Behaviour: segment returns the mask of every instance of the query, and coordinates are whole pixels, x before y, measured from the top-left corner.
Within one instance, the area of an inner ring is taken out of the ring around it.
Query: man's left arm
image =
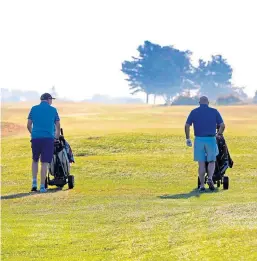
[[[55,138],[58,140],[60,137],[60,121],[56,121],[55,123],[56,129]]]
[[[222,135],[225,129],[225,125],[223,120],[219,112],[217,110],[216,119],[216,124],[219,125],[219,129],[217,135]]]
[[[58,139],[59,139],[60,135],[60,118],[56,109],[55,122],[56,129],[55,132],[55,138]]]

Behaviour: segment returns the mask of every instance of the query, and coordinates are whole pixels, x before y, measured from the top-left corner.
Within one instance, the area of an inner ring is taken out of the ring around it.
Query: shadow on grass
[[[54,193],[62,190],[62,188],[54,188],[52,189],[48,189],[47,192],[43,193],[38,192],[40,191],[34,192],[21,193],[13,194],[5,195],[1,196],[1,200],[13,199],[27,197],[27,196],[31,196],[39,194],[45,194]]]
[[[199,192],[197,188],[196,188],[191,191],[187,193],[175,194],[171,195],[167,194],[166,195],[158,196],[158,198],[165,199],[187,199],[191,197],[199,197],[203,194],[211,194],[219,192],[219,191],[220,190],[216,189],[213,191],[212,191],[207,188],[205,192]]]

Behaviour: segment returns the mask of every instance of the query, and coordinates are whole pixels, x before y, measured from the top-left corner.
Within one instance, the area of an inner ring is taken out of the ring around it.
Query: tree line
[[[139,45],[137,49],[139,53],[138,57],[134,57],[133,55],[130,61],[125,60],[122,65],[121,71],[127,76],[126,81],[128,81],[131,94],[142,92],[146,93],[146,101],[148,104],[149,95],[162,96],[169,106],[176,96],[190,93],[193,91],[196,96],[207,95],[210,100],[216,100],[219,96],[233,94],[237,95],[243,98],[247,97],[242,87],[234,87],[231,82],[233,70],[231,66],[225,58],[221,55],[213,55],[209,61],[204,61],[203,59],[199,59],[198,63],[195,67],[191,61],[192,52],[188,50],[183,51],[178,49],[173,46],[162,46],[146,40],[143,45]]]

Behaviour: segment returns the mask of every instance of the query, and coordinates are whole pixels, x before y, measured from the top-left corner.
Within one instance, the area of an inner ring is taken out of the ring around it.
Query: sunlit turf
[[[2,199],[2,260],[115,260],[162,260],[257,260],[257,106],[219,107],[226,124],[225,136],[232,158],[235,163],[233,168],[227,171],[230,181],[229,190],[218,189],[214,192],[198,193],[196,189],[197,181],[197,165],[192,160],[192,149],[185,146],[184,127],[185,119],[192,107],[158,107],[142,105],[115,106],[57,103],[64,133],[73,150],[76,163],[71,167],[75,180],[74,190],[68,190],[66,185],[61,191],[52,186],[47,194],[30,193],[31,183],[31,155],[29,137],[26,131],[26,118],[31,105],[6,105],[2,110],[2,121],[21,125],[20,131],[2,136],[2,175],[1,179]]]

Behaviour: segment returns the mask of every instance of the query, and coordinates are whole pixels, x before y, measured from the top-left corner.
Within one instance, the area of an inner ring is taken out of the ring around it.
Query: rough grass
[[[66,185],[63,190],[57,190],[53,186],[47,194],[30,193],[31,179],[31,153],[28,133],[21,131],[2,137],[2,256],[2,260],[59,260],[87,260],[112,260],[116,261],[137,260],[165,261],[184,260],[257,260],[257,161],[257,106],[219,107],[227,126],[225,135],[235,166],[226,172],[230,178],[230,188],[226,192],[222,188],[201,194],[196,191],[197,174],[197,166],[192,160],[192,148],[186,148],[183,130],[185,119],[192,107],[184,107],[120,106],[112,106],[81,104],[57,104],[65,134],[74,151],[76,163],[71,167],[75,178],[75,188],[69,191]],[[8,122],[25,127],[30,104],[8,104],[2,108],[2,122]]]

